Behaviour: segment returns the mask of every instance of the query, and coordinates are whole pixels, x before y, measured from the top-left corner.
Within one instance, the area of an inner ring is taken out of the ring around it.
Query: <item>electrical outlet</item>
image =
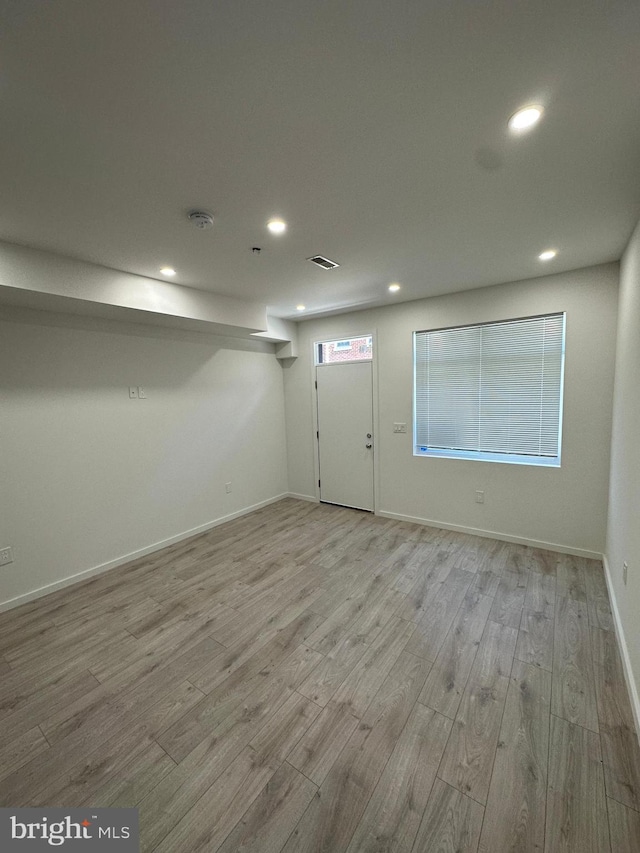
[[[6,547],[1,549],[0,550],[0,565],[6,565],[13,562],[13,555],[11,547]]]
[[[147,395],[144,387],[142,386],[138,386],[138,398],[141,399],[146,399]]]
[[[225,490],[227,494],[231,493],[232,491],[232,485],[230,482],[225,484]]]
[[[395,432],[393,433],[406,433],[407,431],[407,424],[405,423],[394,423],[393,427],[394,427],[393,431]]]
[[[130,386],[129,389],[129,398],[132,399],[137,399],[138,397],[138,388],[135,386]]]
[[[623,562],[623,581],[624,585],[627,585],[628,573],[628,566],[627,562]]]
[[[475,495],[475,502],[480,504],[484,503],[484,491],[480,490],[476,490]]]

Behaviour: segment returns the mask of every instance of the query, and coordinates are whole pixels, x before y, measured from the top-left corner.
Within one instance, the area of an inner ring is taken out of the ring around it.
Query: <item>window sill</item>
[[[419,446],[414,448],[413,455],[417,457],[454,459],[484,462],[492,462],[550,468],[561,468],[561,458],[542,457],[508,454],[459,451],[446,449],[440,450],[432,449],[424,450]]]

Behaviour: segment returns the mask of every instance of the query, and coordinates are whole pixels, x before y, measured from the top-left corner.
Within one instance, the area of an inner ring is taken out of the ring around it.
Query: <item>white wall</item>
[[[608,528],[606,552],[610,591],[618,621],[618,629],[637,721],[640,724],[640,610],[640,222],[622,259],[621,268],[615,382],[613,410],[612,444]],[[623,585],[622,564],[628,562],[628,586]]]
[[[518,541],[535,542],[579,553],[601,554],[605,545],[612,396],[617,308],[618,264],[610,264],[574,272],[305,322],[299,327],[299,359],[285,369],[289,474],[289,491],[315,498],[317,477],[314,467],[315,439],[313,431],[312,342],[374,331],[375,335],[380,429],[376,438],[377,489],[376,506],[378,512],[496,534]],[[562,467],[558,469],[483,462],[413,457],[412,452],[412,331],[519,317],[555,311],[567,311],[567,329]],[[392,434],[393,422],[407,422],[407,435]],[[475,504],[476,489],[485,490],[485,504]]]
[[[33,308],[95,316],[131,322],[145,322],[166,325],[198,330],[225,335],[242,335],[268,329],[266,305],[211,293],[167,281],[160,281],[35,249],[0,241],[0,302]]]
[[[0,318],[0,547],[13,546],[16,562],[0,569],[0,604],[132,554],[287,492],[283,383],[281,367],[275,357],[273,344],[39,312],[5,307]],[[129,400],[129,385],[145,386],[147,400]],[[225,482],[232,482],[232,494],[225,494]]]

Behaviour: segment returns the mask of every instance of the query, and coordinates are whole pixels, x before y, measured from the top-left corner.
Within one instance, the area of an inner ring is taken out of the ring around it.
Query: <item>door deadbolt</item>
[[[370,439],[372,438],[372,434],[371,433],[367,433],[366,437],[368,438],[366,439]]]

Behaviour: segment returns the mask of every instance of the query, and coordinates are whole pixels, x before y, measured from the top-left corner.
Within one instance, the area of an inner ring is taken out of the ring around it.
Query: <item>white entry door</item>
[[[352,363],[317,365],[317,397],[320,486],[320,501],[374,511],[373,431],[373,407],[372,366],[370,360]]]

